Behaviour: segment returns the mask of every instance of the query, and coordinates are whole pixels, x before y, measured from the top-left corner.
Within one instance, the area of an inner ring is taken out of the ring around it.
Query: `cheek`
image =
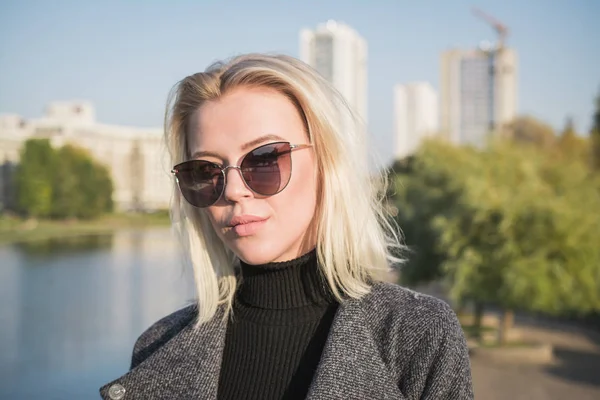
[[[317,189],[315,173],[314,168],[306,162],[305,165],[294,165],[291,181],[282,193],[284,195],[277,199],[277,204],[281,210],[285,210],[290,219],[296,219],[300,218],[305,219],[314,215],[316,205]]]
[[[203,211],[210,221],[213,228],[219,236],[221,232],[218,224],[217,221],[221,221],[222,219],[223,210],[221,208],[215,207],[209,207],[204,210]]]

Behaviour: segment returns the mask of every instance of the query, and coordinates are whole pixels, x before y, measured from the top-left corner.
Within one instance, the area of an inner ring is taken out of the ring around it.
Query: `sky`
[[[204,70],[211,62],[246,52],[269,52],[299,56],[299,31],[332,19],[344,22],[356,29],[368,41],[368,125],[374,149],[384,159],[390,158],[393,145],[393,85],[415,81],[428,81],[438,88],[440,53],[449,48],[474,48],[483,40],[494,41],[495,32],[470,11],[476,5],[509,27],[508,45],[518,52],[518,112],[539,118],[560,130],[568,117],[572,117],[579,132],[586,135],[591,125],[594,98],[600,91],[600,0],[462,1],[352,0],[282,0],[228,1],[206,0],[108,0],[66,1],[0,0],[0,113],[18,114],[26,118],[41,117],[48,102],[59,100],[87,100],[94,104],[98,121],[103,123],[147,127],[161,127],[167,93],[177,81],[190,74]]]

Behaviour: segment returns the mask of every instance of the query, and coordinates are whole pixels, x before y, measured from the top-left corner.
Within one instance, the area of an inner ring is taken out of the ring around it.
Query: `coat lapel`
[[[306,400],[343,399],[388,399],[401,400],[405,398],[395,382],[381,356],[381,351],[377,346],[373,334],[368,328],[368,322],[364,315],[364,311],[360,306],[360,300],[351,299],[340,305],[333,322],[316,372]]]
[[[218,383],[224,345],[226,328],[226,321],[222,317],[222,310],[212,320],[204,324],[198,329],[194,329],[194,321],[190,323],[178,334],[138,366],[118,379],[102,387],[100,391],[103,399],[111,399],[109,392],[110,388],[122,386],[126,392],[122,400],[153,399],[190,399],[213,400],[217,398]]]

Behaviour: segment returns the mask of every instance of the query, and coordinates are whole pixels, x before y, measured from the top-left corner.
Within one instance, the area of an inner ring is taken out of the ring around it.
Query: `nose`
[[[225,186],[223,194],[224,199],[228,202],[233,203],[238,202],[244,198],[250,197],[254,194],[246,185],[242,177],[242,173],[239,167],[226,167],[224,172],[225,176]]]

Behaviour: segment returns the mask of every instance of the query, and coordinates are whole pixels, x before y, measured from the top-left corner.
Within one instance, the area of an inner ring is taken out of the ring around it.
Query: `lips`
[[[268,219],[263,217],[252,215],[241,215],[239,216],[234,216],[227,225],[229,226],[236,235],[241,237],[250,236],[254,234],[261,228],[264,226]]]

